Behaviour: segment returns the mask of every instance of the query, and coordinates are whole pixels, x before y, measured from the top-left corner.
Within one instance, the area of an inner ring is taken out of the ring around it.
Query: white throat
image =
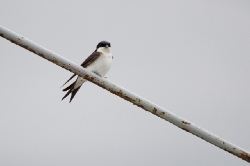
[[[111,54],[111,50],[110,47],[99,47],[97,50],[97,52],[100,52],[106,54]]]

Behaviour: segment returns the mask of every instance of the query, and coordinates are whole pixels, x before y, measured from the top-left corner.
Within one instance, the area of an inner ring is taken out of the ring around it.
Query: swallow
[[[111,52],[111,45],[109,42],[105,41],[102,41],[98,43],[95,50],[81,65],[82,67],[87,69],[93,72],[101,77],[103,77],[106,75],[110,68],[112,63],[113,57],[112,53]],[[78,91],[81,87],[83,83],[87,81],[87,80],[82,77],[78,76],[75,82],[74,82],[70,85],[62,90],[67,92],[63,98],[62,99],[62,100],[68,96],[70,94],[71,94],[70,101],[69,101],[70,103]],[[63,85],[63,86],[76,76],[76,74],[75,74],[69,78]]]

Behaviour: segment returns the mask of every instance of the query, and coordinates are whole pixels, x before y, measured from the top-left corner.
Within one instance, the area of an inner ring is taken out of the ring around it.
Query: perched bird
[[[109,42],[105,41],[101,41],[97,46],[95,50],[81,65],[82,67],[87,69],[93,72],[101,77],[104,77],[109,70],[111,66],[113,58],[113,56],[111,52],[111,46]],[[78,76],[75,82],[74,82],[63,90],[64,91],[68,91],[64,97],[63,96],[62,100],[68,96],[71,92],[71,97],[69,102],[71,102],[75,95],[82,85],[83,83],[87,81],[87,80],[79,76]],[[73,75],[73,76],[69,78],[63,86],[76,76],[76,74]]]

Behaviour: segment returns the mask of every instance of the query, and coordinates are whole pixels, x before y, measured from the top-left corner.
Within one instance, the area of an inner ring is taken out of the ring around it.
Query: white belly
[[[112,62],[112,54],[101,54],[99,58],[94,62],[87,67],[87,69],[93,72],[94,72],[102,77],[106,75],[106,74],[109,70],[111,66]]]
[[[110,68],[112,63],[112,59],[113,59],[111,52],[110,54],[101,54],[99,58],[94,62],[85,68],[97,74],[102,77],[104,77],[106,75]],[[83,79],[83,78],[78,76],[76,83],[74,87],[75,88],[77,88],[83,84],[83,83],[87,81],[88,80]]]

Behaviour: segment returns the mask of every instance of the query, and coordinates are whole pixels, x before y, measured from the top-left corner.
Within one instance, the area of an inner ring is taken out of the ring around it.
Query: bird
[[[103,77],[106,75],[110,68],[113,60],[113,56],[111,52],[111,44],[107,41],[102,41],[98,43],[95,50],[81,65],[82,67],[87,69],[93,72],[101,77]],[[66,98],[70,93],[71,95],[70,99],[69,103],[70,103],[78,91],[81,87],[83,83],[87,81],[87,80],[80,76],[78,76],[76,80],[72,84],[62,90],[67,92],[63,98],[62,99],[62,100]],[[76,76],[76,74],[73,74],[63,85],[63,86]]]

